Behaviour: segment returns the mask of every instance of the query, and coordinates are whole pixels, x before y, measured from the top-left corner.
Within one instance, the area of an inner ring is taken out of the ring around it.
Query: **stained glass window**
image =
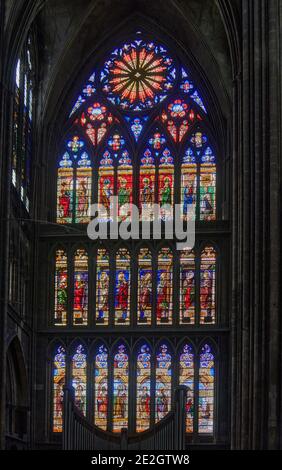
[[[94,372],[95,376],[95,380],[94,384],[95,388],[95,394],[94,417],[94,423],[102,429],[107,430],[108,404],[108,352],[107,348],[103,345],[98,347],[98,349],[95,358]]]
[[[67,325],[67,318],[68,282],[67,255],[65,251],[59,248],[56,252],[55,273],[55,304],[54,321],[56,326],[63,325]]]
[[[62,432],[63,418],[63,399],[65,382],[66,366],[65,355],[65,351],[63,347],[59,346],[57,350],[54,358],[53,367],[53,432]]]
[[[197,189],[197,169],[196,158],[191,147],[186,152],[183,161],[181,169],[181,200],[182,214],[185,221],[195,220],[196,216]]]
[[[100,162],[99,170],[98,187],[98,203],[102,206],[100,214],[101,221],[105,221],[106,222],[112,220],[111,213],[111,197],[114,195],[115,177],[113,162],[110,152],[106,149]]]
[[[152,291],[153,287],[152,258],[150,250],[146,248],[142,248],[139,253],[138,262],[139,260],[138,267],[138,324],[145,324],[150,325],[152,320],[151,316],[152,312]]]
[[[73,317],[73,323],[76,325],[87,325],[88,319],[88,256],[87,252],[83,249],[78,249],[75,254],[74,261],[74,294]]]
[[[169,248],[162,248],[159,253],[158,258],[157,285],[157,305],[156,309],[157,317],[157,324],[172,324],[172,291],[173,272],[172,274],[173,266],[173,256]]]
[[[178,98],[169,103],[166,109],[162,111],[161,116],[161,121],[163,122],[174,141],[177,143],[181,142],[187,133],[191,126],[201,119],[201,118],[193,109],[186,101],[180,98]]]
[[[77,163],[76,180],[76,200],[75,223],[87,223],[90,219],[91,193],[91,183],[92,177],[91,162],[87,153],[83,152],[80,158]]]
[[[124,247],[118,250],[116,257],[116,268],[115,291],[115,323],[120,324],[129,325],[130,321],[130,296],[131,286],[130,263],[130,257],[129,252]]]
[[[136,431],[140,432],[144,431],[150,427],[150,418],[151,412],[150,408],[151,404],[151,355],[149,346],[147,344],[143,344],[140,349],[137,356],[137,372],[136,395]]]
[[[91,161],[89,156],[85,149],[85,142],[79,136],[75,134],[67,141],[65,146],[66,150],[63,154],[59,163],[57,183],[57,222],[65,224],[74,222],[77,223],[87,223],[90,219],[92,176]]]
[[[180,253],[180,324],[188,324],[186,323],[195,324],[195,260],[194,253],[189,250],[185,250]]]
[[[194,356],[192,348],[189,344],[185,344],[182,351],[180,355],[179,380],[179,384],[187,387],[187,392],[186,413],[187,417],[186,422],[186,432],[191,433],[193,432],[194,406]]]
[[[105,64],[101,74],[101,79],[103,90],[111,102],[119,106],[124,110],[138,111],[151,108],[165,99],[168,91],[172,88],[175,81],[175,68],[173,60],[169,56],[165,47],[154,43],[145,41],[141,36],[135,40],[120,47],[114,50]]]
[[[92,73],[88,80],[88,81],[83,88],[81,95],[79,95],[74,105],[70,114],[71,117],[82,105],[85,101],[95,93],[96,89],[94,84],[95,80],[95,73]]]
[[[216,171],[215,158],[212,151],[210,147],[207,147],[204,152],[201,159],[202,163],[200,173],[200,220],[214,220],[216,215]]]
[[[203,324],[211,323],[215,323],[215,308],[216,280],[216,254],[215,250],[212,246],[208,246],[201,252],[201,260],[200,283],[200,323]]]
[[[57,222],[62,223],[71,223],[73,215],[73,180],[74,176],[73,171],[73,165],[68,152],[65,152],[59,164],[58,174],[57,181]]]
[[[199,129],[190,136],[190,145],[186,150],[182,161],[181,174],[181,196],[182,212],[184,220],[194,220],[196,216],[196,204],[199,203],[199,216],[200,220],[215,220],[216,216],[216,162],[214,154],[209,145],[207,136]]]
[[[128,427],[128,367],[129,367],[127,350],[125,345],[121,344],[118,348],[117,352],[114,357],[114,373],[113,396],[113,432],[120,432],[122,428]]]
[[[212,434],[214,429],[214,385],[215,377],[214,366],[215,368],[214,360],[214,356],[211,349],[210,345],[206,344],[201,350],[200,355],[199,380],[199,400],[198,423],[198,433]]]
[[[31,33],[24,44],[19,59],[18,57],[15,73],[15,84],[13,110],[13,131],[12,154],[12,182],[17,191],[27,211],[30,211],[30,196],[31,174],[32,146],[32,138],[33,128],[32,124],[33,112],[33,99],[32,95],[34,75],[33,65],[34,59],[34,55],[31,38]]]
[[[124,150],[120,159],[118,163],[117,185],[118,203],[118,220],[121,221],[130,219],[131,215],[131,207],[133,200],[133,173],[131,160],[129,154],[127,150]]]
[[[74,389],[75,405],[80,410],[82,414],[86,415],[86,396],[87,398],[86,391],[87,380],[86,369],[86,355],[83,346],[79,345],[76,350],[75,354],[73,355],[72,362],[72,385]]]
[[[93,146],[95,147],[102,142],[110,126],[114,121],[114,116],[110,113],[105,105],[99,102],[94,102],[80,115],[79,121],[81,125]]]
[[[149,221],[153,220],[153,205],[155,202],[155,160],[153,155],[151,151],[147,148],[144,152],[143,158],[141,158],[139,178],[139,196],[140,218],[145,221]]]
[[[160,157],[159,165],[158,180],[159,196],[158,200],[160,208],[160,213],[162,220],[170,220],[173,216],[174,190],[174,160],[169,149],[165,148],[162,153]]]
[[[171,408],[171,397],[172,375],[171,368],[172,364],[171,362],[172,358],[169,352],[167,344],[162,344],[159,349],[156,359],[156,385],[155,408],[155,421],[157,422],[164,418]]]
[[[99,248],[97,253],[96,274],[96,324],[108,325],[109,321],[109,291],[110,279],[109,260],[109,256],[108,251],[102,248]]]

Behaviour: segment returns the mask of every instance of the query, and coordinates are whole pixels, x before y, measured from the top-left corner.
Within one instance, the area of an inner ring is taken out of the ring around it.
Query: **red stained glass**
[[[73,317],[73,321],[75,325],[87,325],[88,319],[88,256],[85,250],[81,249],[76,251],[74,259],[74,294]]]
[[[123,109],[129,109],[135,111],[152,107],[164,99],[169,89],[171,89],[175,80],[175,74],[172,59],[168,57],[166,49],[162,46],[158,46],[151,42],[146,42],[140,37],[131,43],[124,44],[124,46],[115,50],[105,64],[104,69],[101,74],[101,79],[103,86],[103,90],[111,101],[119,106]]]
[[[67,324],[67,305],[68,295],[67,291],[68,287],[68,280],[67,257],[65,251],[61,249],[56,251],[55,277],[55,310],[54,321],[56,326],[65,325]]]
[[[96,147],[100,143],[106,134],[110,126],[114,121],[113,115],[109,111],[108,113],[107,107],[98,102],[94,102],[92,106],[88,107],[87,111],[82,113],[78,121],[85,130],[86,134],[92,143]]]
[[[215,250],[212,246],[208,246],[202,251],[201,258],[201,269],[200,292],[200,324],[210,324],[215,323],[215,311],[216,277],[216,254]]]

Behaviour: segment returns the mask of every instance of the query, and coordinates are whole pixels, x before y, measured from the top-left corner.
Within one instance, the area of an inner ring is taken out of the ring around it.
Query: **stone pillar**
[[[280,258],[280,198],[279,189],[281,177],[279,173],[279,160],[281,153],[281,82],[281,61],[279,57],[279,26],[281,29],[281,0],[241,0],[242,34],[241,43],[242,49],[241,72],[237,78],[234,90],[234,144],[233,167],[233,294],[232,329],[232,447],[246,449],[277,448],[279,433],[279,334],[281,313],[279,308]]]

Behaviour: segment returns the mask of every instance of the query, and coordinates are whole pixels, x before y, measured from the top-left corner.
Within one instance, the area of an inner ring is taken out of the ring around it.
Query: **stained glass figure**
[[[173,276],[172,272],[173,266],[173,257],[170,248],[162,248],[159,253],[158,258],[157,285],[157,324],[172,324],[172,280]]]
[[[195,324],[195,259],[193,251],[187,250],[183,250],[180,254],[180,318],[179,320],[180,324]]]
[[[114,50],[105,64],[101,74],[101,81],[103,90],[111,102],[119,106],[124,110],[139,111],[145,109],[149,109],[165,99],[169,90],[171,90],[175,82],[175,69],[173,61],[169,56],[167,51],[164,46],[158,45],[152,42],[146,41],[140,36],[134,40]]]
[[[196,216],[197,189],[197,169],[196,158],[191,148],[188,148],[183,159],[181,170],[181,198],[182,216],[185,221],[195,220]]]
[[[175,99],[162,111],[161,118],[162,123],[165,125],[168,131],[171,135],[174,141],[177,143],[181,142],[191,126],[202,118],[191,108],[189,104],[180,98]]]
[[[86,111],[82,112],[79,121],[86,134],[95,148],[98,144],[101,143],[107,132],[109,128],[114,121],[113,115],[108,111],[107,107],[99,102],[95,102],[90,106],[88,107]]]
[[[67,258],[66,252],[61,249],[56,250],[55,273],[55,303],[54,322],[56,326],[65,326],[67,323],[67,302],[68,296],[67,292],[68,286]]]
[[[76,350],[75,354],[73,355],[72,362],[72,386],[74,389],[75,405],[84,416],[86,413],[86,396],[87,398],[86,391],[87,380],[86,369],[86,355],[83,346],[79,345]]]
[[[122,428],[128,428],[128,367],[129,367],[127,350],[125,345],[121,344],[118,348],[117,352],[114,357],[114,372],[113,395],[113,432],[120,432]]]
[[[94,424],[104,430],[107,430],[108,406],[108,350],[104,345],[100,345],[98,349],[97,353],[95,357],[94,372],[95,376],[95,394],[94,417]]]
[[[112,206],[111,202],[111,198],[114,194],[114,184],[115,176],[113,162],[110,152],[107,149],[104,153],[100,163],[98,181],[98,202],[101,206],[100,216],[101,222],[107,222],[112,220],[111,213]]]
[[[117,178],[117,184],[118,206],[118,221],[130,220],[131,216],[133,192],[133,173],[131,160],[129,154],[127,150],[124,150],[118,163]]]
[[[160,216],[163,221],[173,219],[174,188],[174,160],[169,149],[165,148],[162,153],[159,163],[158,181],[159,191],[159,196],[158,200],[160,208]]]
[[[95,73],[92,73],[87,82],[83,88],[81,93],[78,97],[75,103],[69,116],[71,117],[82,105],[86,100],[93,96],[96,91],[95,84]]]
[[[194,356],[192,348],[189,344],[185,344],[182,351],[180,355],[179,372],[179,385],[183,385],[187,387],[187,392],[186,413],[187,417],[186,422],[186,433],[193,433],[194,407]]]
[[[75,223],[85,223],[89,222],[90,218],[91,194],[91,181],[92,177],[91,162],[86,152],[83,152],[80,159],[78,160],[77,165],[78,166],[76,174],[76,200]]]
[[[143,344],[140,349],[137,356],[137,373],[136,396],[136,431],[140,432],[144,431],[150,427],[151,403],[151,355],[149,346],[147,344]]]
[[[208,246],[201,252],[201,260],[200,283],[200,324],[214,324],[216,319],[215,317],[216,309],[215,299],[216,289],[216,254],[215,250],[212,246]]]
[[[152,320],[151,316],[152,314],[152,291],[153,287],[152,256],[150,250],[147,248],[141,248],[139,253],[138,262],[138,318],[137,322],[141,325],[143,324],[150,325]]]
[[[109,321],[109,290],[110,280],[109,259],[109,255],[106,249],[99,248],[97,253],[96,274],[96,324],[101,325],[108,325]]]
[[[155,408],[155,422],[159,421],[166,416],[166,415],[171,409],[171,391],[172,381],[171,364],[172,366],[171,359],[172,359],[166,344],[162,344],[159,349],[156,359],[156,385]]]
[[[144,153],[143,157],[141,159],[139,178],[139,199],[140,215],[140,219],[144,221],[152,221],[154,216],[153,209],[153,205],[155,202],[155,160],[153,156],[151,151],[147,148]]]
[[[216,216],[216,171],[215,158],[212,151],[210,147],[207,147],[202,155],[201,161],[200,178],[200,220],[215,220]]]
[[[60,345],[57,350],[54,358],[53,367],[53,432],[62,432],[63,418],[63,400],[65,381],[66,368],[65,357],[65,349]]]
[[[57,183],[57,222],[63,224],[72,222],[73,212],[73,174],[72,161],[68,152],[65,152],[59,164]]]
[[[116,258],[116,268],[115,291],[115,323],[118,324],[129,325],[130,321],[130,293],[131,289],[130,262],[130,256],[128,251],[124,248],[120,248],[117,253]]]
[[[74,291],[73,314],[73,321],[74,325],[87,325],[88,319],[88,256],[87,252],[83,249],[78,249],[75,254],[74,261]]]
[[[215,371],[214,356],[211,349],[210,345],[206,344],[201,350],[200,356],[199,379],[199,398],[198,421],[198,432],[205,434],[212,434],[214,430],[214,396],[215,390],[214,386],[215,382]]]

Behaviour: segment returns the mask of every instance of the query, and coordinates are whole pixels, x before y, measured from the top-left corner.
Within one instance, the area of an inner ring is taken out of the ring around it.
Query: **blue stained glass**
[[[67,153],[66,151],[62,157],[61,161],[59,162],[59,166],[62,167],[67,167],[65,168],[72,167],[72,162],[70,158],[70,156],[68,152]]]
[[[180,88],[184,93],[189,95],[198,106],[206,113],[207,113],[207,111],[202,99],[199,94],[199,92],[195,89],[194,85],[189,76],[187,72],[183,69],[182,70],[182,79],[180,84]]]
[[[79,109],[84,102],[96,92],[96,89],[93,83],[94,83],[95,79],[95,73],[96,72],[92,73],[87,82],[84,86],[81,93],[78,97],[77,100],[74,105],[69,116],[70,117]]]
[[[138,38],[115,49],[105,63],[101,75],[102,90],[106,93],[109,100],[120,107],[124,110],[139,111],[152,108],[166,98],[168,92],[174,85],[176,77],[175,69],[172,58],[168,56],[167,50],[162,46]]]
[[[134,118],[126,117],[126,119],[129,123],[130,124],[130,128],[132,132],[136,142],[137,142],[141,134],[145,123],[148,119],[148,117],[146,117],[140,118],[142,117]]]

